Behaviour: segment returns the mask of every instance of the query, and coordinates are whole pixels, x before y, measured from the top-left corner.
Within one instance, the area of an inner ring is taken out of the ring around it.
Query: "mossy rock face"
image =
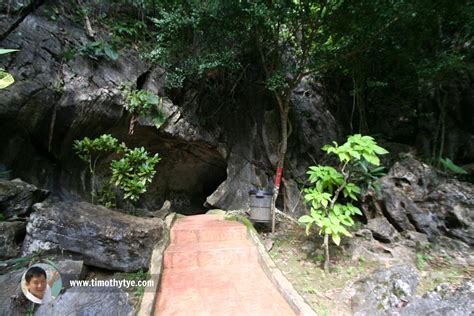
[[[419,277],[415,268],[408,265],[398,265],[388,268],[383,268],[376,271],[370,275],[355,282],[353,286],[354,294],[351,299],[351,306],[354,313],[359,316],[366,315],[378,315],[382,312],[391,308],[400,306],[402,302],[406,302],[408,298],[414,294],[419,281]]]
[[[415,296],[411,297],[409,303],[402,308],[392,308],[385,313],[388,315],[392,315],[409,316],[414,315],[418,316],[445,315],[472,315],[472,311],[474,311],[474,281],[471,279],[467,279],[459,285],[455,286],[445,283],[438,286],[432,291],[428,292],[422,296]]]

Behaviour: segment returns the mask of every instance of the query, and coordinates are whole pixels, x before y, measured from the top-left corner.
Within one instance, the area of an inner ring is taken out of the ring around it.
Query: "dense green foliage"
[[[91,179],[91,202],[94,203],[94,200],[97,195],[97,190],[95,181],[96,175],[96,170],[97,164],[102,155],[106,153],[110,153],[116,151],[124,152],[127,147],[123,143],[119,145],[117,139],[108,134],[104,134],[97,138],[93,139],[86,137],[81,140],[75,140],[72,147],[81,160],[85,161],[88,165],[89,170]]]
[[[387,123],[378,121],[386,113],[395,113],[390,118],[406,122],[406,128],[418,129],[418,133],[425,133],[430,141],[423,154],[437,160],[446,154],[445,144],[446,134],[446,114],[450,105],[448,100],[458,93],[453,86],[462,82],[469,72],[469,62],[473,61],[472,39],[474,27],[474,6],[468,1],[380,1],[363,0],[359,1],[345,1],[327,25],[327,30],[331,35],[336,47],[324,75],[346,83],[352,91],[352,102],[344,109],[351,128],[365,133],[377,131],[387,132],[389,137],[397,134],[382,128],[382,124]]]
[[[151,182],[156,172],[155,170],[155,166],[160,160],[158,154],[152,156],[142,147],[139,148],[131,149],[127,149],[124,155],[124,157],[119,160],[113,160],[111,163],[111,167],[112,173],[111,182],[121,189],[124,193],[124,199],[128,199],[132,201],[137,201],[142,194],[146,192],[147,184]]]
[[[433,1],[429,0],[407,1],[400,0],[384,1],[372,0],[350,1],[337,0],[325,1],[226,1],[222,0],[202,1],[183,0],[162,3],[159,11],[152,17],[156,30],[154,49],[147,56],[165,66],[167,70],[168,84],[174,88],[187,84],[201,84],[215,77],[223,87],[222,91],[234,91],[239,82],[247,79],[264,86],[273,94],[281,119],[281,142],[278,154],[279,166],[283,168],[288,138],[292,133],[288,114],[292,108],[291,93],[303,78],[309,75],[331,87],[342,87],[336,93],[343,97],[335,106],[334,111],[348,133],[383,133],[386,138],[419,146],[423,155],[439,163],[442,157],[454,158],[463,154],[446,147],[448,119],[449,110],[460,111],[450,100],[459,94],[458,87],[469,84],[469,63],[473,62],[474,6],[468,1]]]
[[[150,155],[143,147],[130,149],[123,143],[119,143],[118,140],[109,134],[104,134],[97,138],[93,139],[85,138],[74,142],[73,149],[78,155],[80,159],[88,163],[89,170],[91,178],[91,199],[93,204],[96,196],[101,204],[107,207],[115,207],[115,194],[111,187],[112,184],[123,192],[123,199],[136,202],[142,194],[146,192],[148,184],[151,183],[156,172],[155,166],[161,159],[158,154]],[[109,181],[104,181],[98,189],[95,183],[96,171],[97,164],[100,158],[106,153],[122,156],[119,160],[111,160],[110,167],[112,174]]]
[[[163,99],[151,92],[143,89],[135,90],[130,90],[129,88],[125,88],[123,93],[125,101],[124,104],[124,108],[135,117],[145,117],[149,114],[152,118],[154,125],[158,128],[166,121],[166,115],[163,111],[162,106]]]
[[[203,87],[210,79],[218,83],[221,97],[232,99],[241,84],[264,85],[273,95],[282,119],[280,157],[286,152],[286,140],[291,133],[288,115],[291,109],[291,91],[307,75],[327,84],[330,93],[339,95],[333,111],[345,125],[346,132],[381,133],[387,138],[403,142],[421,142],[422,154],[439,164],[443,156],[452,159],[463,155],[446,147],[447,129],[449,112],[458,108],[449,99],[457,97],[456,85],[462,87],[472,76],[474,21],[474,5],[468,0],[453,1],[431,0],[406,1],[402,0],[362,0],[358,1],[336,0],[269,1],[183,0],[164,1],[160,0],[122,0],[117,2],[92,0],[80,12],[82,18],[87,12],[92,21],[108,27],[110,37],[104,40],[116,47],[131,46],[137,49],[142,57],[166,67],[167,85],[175,88],[190,85]],[[390,121],[379,120],[389,114]],[[105,54],[100,48],[98,55]],[[416,133],[420,138],[411,137]]]
[[[365,178],[360,178],[359,174],[374,174],[379,171],[368,171],[364,169],[368,165],[372,168],[379,168],[380,162],[378,155],[388,154],[386,150],[376,144],[372,137],[356,134],[348,137],[347,142],[340,146],[335,142],[331,145],[326,145],[321,148],[328,153],[336,155],[341,163],[337,168],[319,165],[310,167],[308,173],[310,182],[313,186],[304,190],[305,194],[305,201],[309,203],[311,208],[310,214],[300,217],[299,221],[306,225],[307,234],[315,223],[319,228],[319,233],[325,236],[324,243],[326,252],[325,269],[328,270],[329,258],[328,239],[330,235],[335,244],[339,246],[342,235],[351,237],[351,233],[346,229],[354,224],[353,216],[362,214],[361,210],[352,204],[361,195],[361,182],[368,186],[372,184],[372,178],[368,185]]]
[[[128,93],[126,97],[125,109],[129,112],[136,115],[146,116],[149,110],[151,110],[153,106],[159,105],[159,98],[155,95],[145,90],[133,90]]]

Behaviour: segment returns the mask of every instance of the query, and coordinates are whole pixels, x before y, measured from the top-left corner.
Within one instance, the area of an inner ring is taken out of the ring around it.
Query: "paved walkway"
[[[225,221],[220,215],[198,215],[177,219],[171,230],[171,242],[165,253],[163,275],[155,308],[155,315],[205,315],[228,316],[246,315],[259,316],[278,316],[295,315],[291,308],[268,279],[258,263],[257,258],[257,249],[247,238],[246,227],[240,223],[233,221]]]

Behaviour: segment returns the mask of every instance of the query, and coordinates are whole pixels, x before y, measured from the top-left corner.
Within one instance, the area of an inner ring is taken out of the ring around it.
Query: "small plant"
[[[161,159],[157,154],[150,156],[148,152],[142,147],[131,150],[129,148],[125,153],[124,157],[119,160],[112,160],[111,165],[112,173],[111,182],[118,187],[124,192],[124,199],[135,202],[139,199],[140,195],[146,192],[147,184],[151,182],[156,172],[155,170],[155,166]]]
[[[448,170],[456,174],[468,174],[468,172],[461,167],[457,165],[451,160],[448,158],[440,158],[439,161],[441,165],[446,171]]]
[[[57,79],[55,79],[51,84],[51,90],[57,94],[60,95],[64,92],[64,82],[61,77]]]
[[[106,207],[115,207],[115,194],[111,185],[115,186],[123,192],[125,200],[136,202],[142,194],[146,192],[147,186],[152,180],[156,172],[154,167],[161,159],[158,154],[151,156],[143,147],[130,149],[123,143],[119,144],[118,140],[106,133],[95,139],[90,139],[86,137],[82,140],[75,140],[73,148],[82,160],[88,163],[89,170],[91,177],[91,200],[93,204],[96,196],[99,202]],[[103,184],[100,190],[96,188],[95,180],[97,163],[102,155],[108,152],[123,156],[121,159],[111,161],[110,166],[112,173],[111,178]]]
[[[91,203],[94,203],[94,199],[97,194],[97,190],[95,182],[96,169],[97,163],[99,159],[104,153],[118,151],[124,151],[126,147],[123,143],[119,145],[118,140],[109,134],[105,134],[95,139],[90,139],[87,137],[81,140],[75,140],[72,147],[81,160],[85,161],[88,165],[91,181]]]
[[[125,100],[124,107],[132,116],[130,122],[129,133],[131,136],[134,132],[134,125],[138,117],[144,117],[148,115],[152,116],[153,123],[157,129],[164,123],[166,119],[166,115],[162,110],[162,105],[163,99],[151,92],[143,89],[135,90],[131,90],[125,87],[123,94]]]
[[[76,51],[73,47],[67,46],[66,46],[63,51],[62,54],[63,59],[67,62],[73,59],[76,55]]]
[[[104,58],[114,61],[118,59],[118,54],[116,50],[108,43],[102,40],[98,40],[100,41],[89,42],[83,45],[79,50],[79,55],[85,56],[94,60],[98,60]]]
[[[353,216],[362,214],[359,208],[353,205],[351,201],[357,201],[361,191],[360,174],[365,172],[363,167],[369,165],[380,166],[378,155],[389,153],[384,149],[378,146],[372,137],[356,134],[348,137],[347,142],[340,146],[335,142],[331,145],[326,145],[321,148],[329,154],[335,154],[339,159],[340,163],[337,169],[330,166],[309,166],[309,182],[315,185],[304,190],[306,202],[310,204],[311,208],[310,214],[300,217],[299,222],[306,225],[306,234],[315,223],[320,229],[319,233],[324,235],[325,260],[324,265],[325,271],[329,271],[329,236],[336,245],[340,245],[342,235],[352,237],[351,233],[346,229],[354,224]]]
[[[428,261],[433,259],[433,257],[423,252],[417,252],[416,255],[417,260],[416,263],[417,269],[421,271],[425,269],[426,266]]]
[[[430,254],[431,244],[423,244],[417,243],[416,246],[417,251],[416,252],[416,266],[420,271],[424,270],[429,260],[433,260],[433,258]]]
[[[314,287],[308,286],[310,287],[306,287],[302,290],[306,293],[316,294],[318,293],[316,289]]]
[[[124,41],[129,40],[134,42],[141,38],[143,39],[147,32],[147,26],[144,21],[140,20],[141,21],[121,22],[115,22],[111,28],[115,36],[123,42]]]
[[[160,101],[159,97],[152,93],[146,90],[141,89],[139,90],[133,90],[127,93],[126,94],[126,102],[124,105],[125,109],[130,113],[134,115],[141,116],[146,116],[153,107],[159,105]]]
[[[96,195],[97,197],[97,202],[105,207],[110,209],[116,207],[116,195],[110,183],[109,182],[105,182],[103,186],[103,187],[98,190]]]
[[[324,255],[320,254],[318,254],[315,258],[316,261],[323,263],[325,259]]]

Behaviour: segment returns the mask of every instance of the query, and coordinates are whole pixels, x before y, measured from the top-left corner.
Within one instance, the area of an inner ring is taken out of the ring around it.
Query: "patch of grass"
[[[145,290],[145,286],[134,286],[132,287],[122,289],[129,294],[129,301],[132,306],[137,310],[139,309],[141,301],[143,295]],[[141,270],[131,273],[115,273],[114,276],[115,279],[123,279],[128,280],[141,281],[148,280],[149,276],[147,272]]]
[[[433,259],[433,257],[426,253],[421,252],[417,252],[416,255],[417,259],[416,264],[417,268],[421,271],[425,269],[426,266],[428,261]]]
[[[455,285],[460,284],[464,279],[473,278],[474,276],[474,272],[472,268],[454,264],[453,265],[452,261],[447,262],[440,258],[436,258],[436,266],[434,262],[428,263],[425,267],[424,271],[420,275],[420,281],[416,292],[418,295],[422,295],[428,291],[434,290],[439,284],[443,283],[447,283]]]
[[[348,252],[348,244],[342,244],[341,248],[334,245],[330,248],[332,267],[331,273],[325,273],[322,267],[324,256],[319,248],[322,243],[322,237],[318,235],[307,236],[302,226],[288,224],[278,228],[276,234],[266,236],[273,239],[273,247],[269,253],[277,266],[294,287],[318,315],[353,315],[346,295],[343,291],[347,286],[359,279],[368,275],[376,269],[386,266],[381,263],[371,261],[365,257],[361,256],[356,261],[352,261]],[[416,250],[420,281],[416,294],[421,295],[434,288],[441,283],[459,284],[466,278],[472,278],[474,274],[474,268],[456,264],[457,259],[445,254],[441,255],[434,251],[430,244],[419,244]],[[308,247],[308,243],[315,243],[315,247]]]
[[[333,271],[329,274],[325,273],[322,267],[322,262],[324,262],[324,255],[311,252],[304,252],[301,247],[309,242],[314,242],[318,248],[322,241],[320,236],[305,236],[304,227],[298,226],[291,226],[279,231],[277,238],[273,239],[274,243],[270,254],[277,265],[294,287],[313,309],[319,315],[352,315],[350,307],[346,302],[338,300],[339,295],[346,286],[363,275],[370,273],[377,266],[370,262],[352,262],[340,247],[333,246],[330,250],[332,255]]]

